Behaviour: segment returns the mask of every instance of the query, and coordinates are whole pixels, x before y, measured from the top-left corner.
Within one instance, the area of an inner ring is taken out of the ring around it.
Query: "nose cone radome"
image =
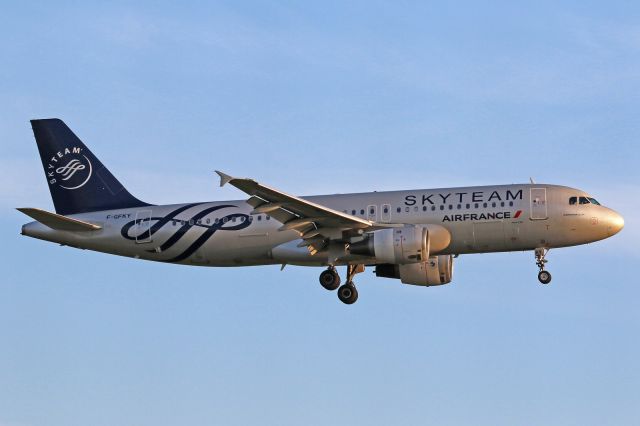
[[[618,233],[624,226],[624,218],[618,213],[612,210],[611,210],[607,216],[607,230],[610,235],[614,235]]]

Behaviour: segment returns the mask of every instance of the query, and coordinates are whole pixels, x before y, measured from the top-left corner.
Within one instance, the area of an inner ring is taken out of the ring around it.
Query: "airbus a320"
[[[319,276],[320,284],[327,290],[337,290],[339,301],[351,305],[359,298],[353,276],[372,266],[376,276],[397,279],[402,283],[420,286],[439,286],[452,281],[454,258],[461,254],[521,251],[533,251],[540,283],[547,284],[551,281],[546,256],[550,249],[586,244],[613,236],[623,228],[624,220],[620,214],[600,204],[593,196],[579,189],[549,184],[522,184],[308,196],[295,196],[247,178],[236,178],[219,171],[220,185],[230,184],[247,195],[242,200],[160,205],[146,203],[131,195],[100,161],[60,119],[40,119],[31,122],[56,213],[36,208],[17,209],[35,220],[22,226],[23,235],[68,246],[152,261],[201,266],[301,265],[327,268]],[[342,286],[337,267],[346,267],[346,281]]]

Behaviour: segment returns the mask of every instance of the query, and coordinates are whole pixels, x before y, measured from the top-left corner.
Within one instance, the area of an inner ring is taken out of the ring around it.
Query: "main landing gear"
[[[545,270],[545,265],[548,261],[545,258],[546,254],[548,253],[549,249],[543,248],[535,249],[536,264],[539,268],[538,279],[542,284],[549,284],[552,278],[551,274]]]
[[[335,267],[331,266],[320,274],[319,280],[321,285],[328,290],[334,290],[338,289],[337,293],[339,300],[346,304],[354,304],[358,298],[358,292],[353,281],[353,276],[358,273],[364,271],[364,265],[347,265],[347,281],[344,285],[340,286],[341,281]]]
[[[326,270],[321,273],[319,279],[321,285],[326,289],[330,291],[336,290],[340,286],[341,280],[339,275],[335,268],[332,266]]]

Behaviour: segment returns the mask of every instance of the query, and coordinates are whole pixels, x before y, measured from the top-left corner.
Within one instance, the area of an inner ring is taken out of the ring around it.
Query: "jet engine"
[[[375,270],[376,276],[381,277],[400,279],[402,283],[407,284],[425,286],[436,286],[450,283],[452,279],[453,269],[453,255],[439,255],[430,257],[426,262],[407,264],[385,264],[377,265]]]
[[[451,238],[449,231],[441,225],[407,225],[402,227],[382,229],[367,233],[362,240],[351,244],[349,250],[351,254],[374,257],[377,263],[404,264],[414,264],[424,262],[431,254],[440,252],[449,245]]]

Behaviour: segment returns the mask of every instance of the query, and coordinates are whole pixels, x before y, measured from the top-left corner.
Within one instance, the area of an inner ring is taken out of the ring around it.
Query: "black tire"
[[[336,290],[340,285],[341,280],[339,275],[335,270],[327,269],[320,274],[319,280],[321,285],[326,289],[330,291]]]
[[[358,298],[358,292],[355,286],[350,283],[341,286],[338,290],[338,298],[344,303],[349,305],[355,303]]]
[[[547,271],[545,270],[543,270],[539,272],[538,276],[538,280],[543,284],[548,284],[550,283],[552,278],[551,274]]]

